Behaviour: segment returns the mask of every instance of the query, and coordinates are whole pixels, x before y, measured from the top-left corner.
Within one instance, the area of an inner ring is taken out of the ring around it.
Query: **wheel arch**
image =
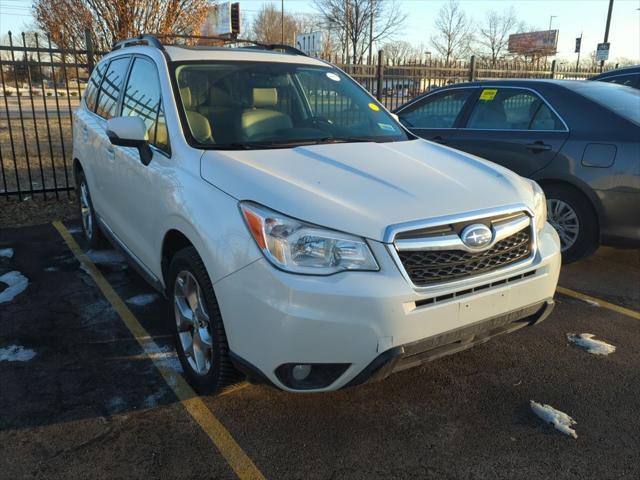
[[[585,199],[588,205],[592,208],[595,213],[596,227],[598,233],[598,237],[600,236],[601,228],[601,224],[602,208],[598,198],[592,191],[590,193],[587,188],[565,179],[553,178],[542,178],[538,179],[535,179],[544,191],[548,187],[553,186],[559,188],[569,189],[576,193]]]

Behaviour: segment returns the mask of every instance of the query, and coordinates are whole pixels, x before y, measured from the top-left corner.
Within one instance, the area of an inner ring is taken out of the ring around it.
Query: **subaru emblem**
[[[468,247],[475,250],[482,249],[489,246],[493,239],[493,233],[490,228],[483,224],[472,224],[463,229],[460,235],[462,242]]]

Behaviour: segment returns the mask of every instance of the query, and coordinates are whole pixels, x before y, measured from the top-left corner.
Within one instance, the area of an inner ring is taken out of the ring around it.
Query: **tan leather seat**
[[[227,144],[241,141],[239,130],[240,118],[243,110],[241,104],[234,101],[227,91],[213,85],[209,90],[208,101],[198,107],[198,111],[208,119],[215,135],[215,142],[218,144]]]
[[[180,93],[185,113],[190,129],[191,133],[195,140],[201,143],[214,143],[212,135],[211,125],[205,116],[193,109],[191,91],[189,87],[180,87]]]
[[[249,140],[254,138],[265,137],[273,134],[277,131],[283,129],[292,128],[292,123],[291,118],[287,115],[279,111],[274,109],[277,105],[278,101],[277,88],[253,88],[253,94],[252,109],[245,110],[242,114],[241,119],[241,128],[244,139]]]

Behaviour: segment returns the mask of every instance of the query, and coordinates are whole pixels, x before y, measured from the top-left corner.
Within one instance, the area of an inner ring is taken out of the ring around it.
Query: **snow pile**
[[[577,422],[564,412],[559,411],[548,405],[538,403],[531,399],[530,403],[532,410],[538,417],[544,421],[553,425],[558,430],[563,433],[576,439],[577,439],[577,435],[574,429],[570,428],[577,423]]]
[[[594,339],[594,335],[589,333],[576,334],[570,333],[567,336],[568,341],[584,349],[589,353],[597,355],[608,355],[616,351],[616,347],[603,341]]]
[[[98,251],[90,250],[85,253],[91,261],[96,264],[117,264],[126,263],[125,259],[118,251],[114,250],[102,250]]]
[[[17,361],[26,362],[30,360],[36,356],[36,352],[32,350],[16,345],[12,345],[5,348],[0,348],[0,361]]]
[[[143,294],[137,295],[127,299],[126,302],[133,305],[140,306],[144,306],[152,303],[158,299],[160,296],[154,293],[147,294]]]
[[[14,250],[11,248],[2,248],[4,249],[0,249],[0,257],[7,258],[12,258],[14,253]]]
[[[11,271],[0,276],[0,282],[5,284],[8,286],[4,290],[0,291],[0,304],[9,302],[26,289],[28,285],[28,279],[19,272],[15,271]]]

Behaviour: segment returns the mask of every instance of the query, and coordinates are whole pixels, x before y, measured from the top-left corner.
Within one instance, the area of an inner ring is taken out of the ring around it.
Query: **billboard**
[[[511,53],[526,55],[531,55],[548,56],[555,55],[557,51],[557,45],[559,30],[548,30],[546,31],[541,31],[513,34],[509,35],[508,50]]]

